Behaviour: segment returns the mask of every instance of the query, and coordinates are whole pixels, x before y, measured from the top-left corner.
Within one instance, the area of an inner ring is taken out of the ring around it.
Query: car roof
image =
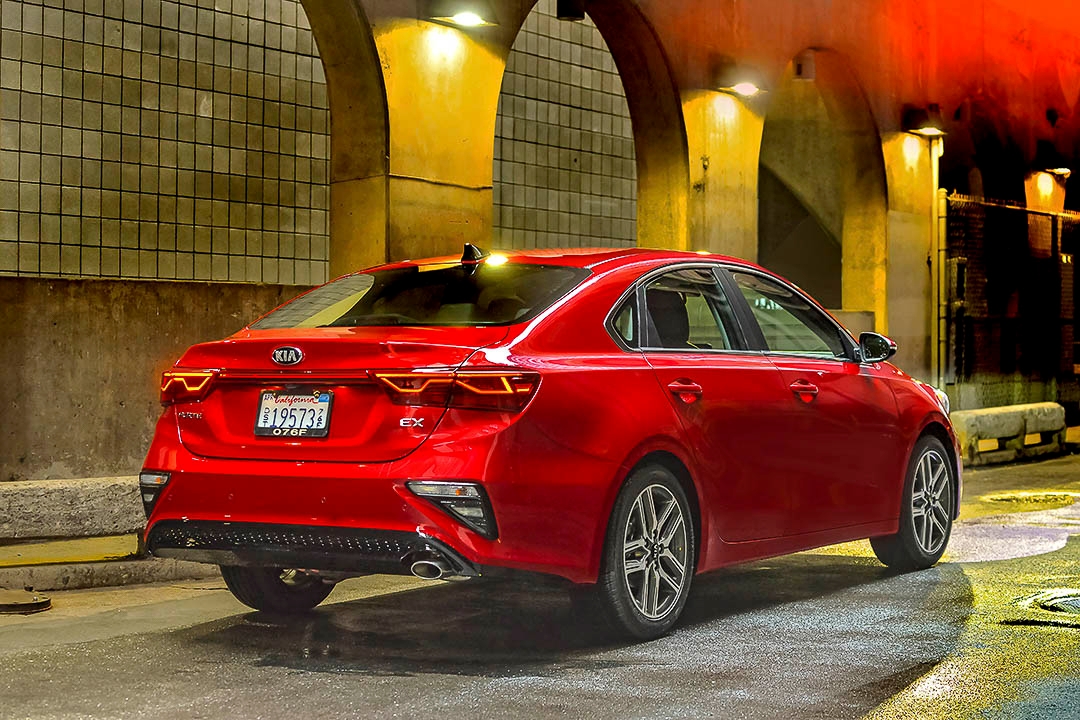
[[[516,250],[496,250],[491,254],[504,255],[512,262],[527,264],[544,264],[593,269],[603,265],[606,271],[625,264],[633,264],[652,261],[656,263],[686,261],[704,261],[722,262],[747,268],[762,269],[755,264],[742,259],[702,251],[698,252],[642,248],[596,248],[559,248]],[[403,261],[382,266],[379,269],[416,265],[457,264],[461,256],[443,256],[438,257]]]

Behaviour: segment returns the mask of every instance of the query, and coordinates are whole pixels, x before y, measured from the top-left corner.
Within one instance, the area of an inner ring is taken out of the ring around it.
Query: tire
[[[951,534],[956,499],[954,469],[944,446],[936,437],[924,436],[915,445],[907,471],[904,488],[899,530],[895,535],[885,536],[869,539],[874,551],[879,560],[888,567],[903,572],[925,569],[937,563],[943,555]]]
[[[276,568],[254,567],[220,566],[221,573],[228,588],[239,601],[255,610],[285,614],[298,613],[312,609],[322,602],[332,590],[334,585],[318,578],[295,571]]]
[[[671,472],[660,465],[646,465],[631,473],[616,499],[608,525],[596,593],[602,613],[617,633],[641,640],[655,639],[668,632],[678,619],[685,605],[695,569],[696,541],[690,506],[683,488]]]

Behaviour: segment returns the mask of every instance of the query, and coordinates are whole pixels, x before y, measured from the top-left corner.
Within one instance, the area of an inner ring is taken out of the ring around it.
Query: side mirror
[[[862,332],[859,338],[859,345],[862,363],[874,363],[884,361],[892,357],[897,351],[897,344],[885,336],[871,332]]]

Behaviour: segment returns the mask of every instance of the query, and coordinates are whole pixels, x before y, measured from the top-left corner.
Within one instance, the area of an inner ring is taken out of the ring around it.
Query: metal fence
[[[963,407],[980,407],[1041,400],[1071,401],[1079,398],[1076,379],[1080,366],[1080,351],[1074,330],[1076,285],[1073,258],[1080,241],[1080,213],[1054,214],[957,195],[947,197],[946,232],[946,304],[948,336],[945,378]]]

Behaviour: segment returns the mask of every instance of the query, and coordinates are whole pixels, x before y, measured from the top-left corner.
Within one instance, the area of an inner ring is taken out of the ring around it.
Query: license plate
[[[254,433],[258,436],[289,437],[324,437],[328,435],[330,413],[332,404],[332,393],[328,391],[317,391],[305,394],[283,391],[263,391],[261,394]]]

